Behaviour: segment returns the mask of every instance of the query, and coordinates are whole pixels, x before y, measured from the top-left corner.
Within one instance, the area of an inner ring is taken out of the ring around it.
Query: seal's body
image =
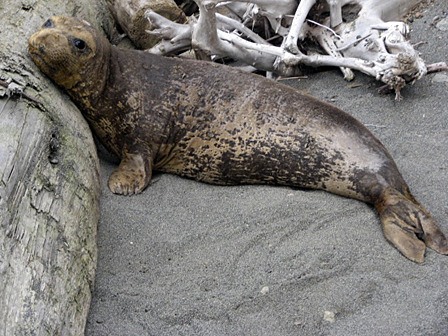
[[[400,187],[406,186],[384,147],[355,119],[332,106],[322,103],[291,88],[260,77],[240,73],[216,64],[167,58],[141,52],[122,50],[112,47],[109,73],[99,99],[82,104],[81,108],[105,146],[119,157],[146,152],[142,157],[146,162],[148,173],[153,169],[183,176],[210,183],[227,185],[264,183],[324,189],[333,192],[371,202],[378,197],[381,188],[375,191],[360,184],[360,181],[377,180],[375,176],[383,170],[384,183]],[[122,193],[132,193],[140,191],[147,183],[140,184],[136,190],[122,182]],[[111,190],[118,191],[112,183]]]
[[[122,50],[112,46],[86,23],[72,18],[54,17],[46,22],[41,30],[30,38],[29,50],[32,57],[41,70],[66,90],[80,108],[98,137],[109,150],[121,158],[120,167],[109,177],[109,188],[117,194],[131,194],[141,192],[149,183],[153,170],[173,173],[205,182],[224,185],[241,184],[271,184],[320,189],[371,203],[379,211],[385,235],[404,255],[417,262],[423,261],[425,244],[444,254],[448,253],[447,241],[430,216],[413,197],[387,150],[366,128],[353,118],[336,108],[278,83],[216,64],[162,57],[135,50]]]

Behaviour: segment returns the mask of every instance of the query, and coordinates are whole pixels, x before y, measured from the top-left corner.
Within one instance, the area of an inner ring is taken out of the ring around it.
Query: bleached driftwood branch
[[[400,90],[407,83],[412,83],[427,73],[427,67],[409,41],[409,27],[403,22],[398,21],[422,0],[324,0],[283,0],[279,1],[263,0],[228,1],[224,0],[194,0],[199,8],[199,18],[190,17],[187,24],[174,23],[151,10],[146,10],[146,16],[153,28],[148,33],[162,40],[147,51],[160,54],[173,54],[192,48],[201,53],[216,57],[228,57],[245,63],[257,69],[268,71],[284,77],[301,75],[301,66],[319,67],[324,66],[339,67],[348,81],[354,78],[353,69],[374,77],[396,91],[396,99],[400,99]],[[304,42],[317,42],[323,53],[312,52]]]

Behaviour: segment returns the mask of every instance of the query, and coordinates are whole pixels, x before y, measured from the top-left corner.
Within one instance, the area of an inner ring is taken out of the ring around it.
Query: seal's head
[[[91,87],[90,82],[98,84],[98,69],[103,69],[105,61],[104,57],[105,51],[104,49],[105,43],[102,43],[102,38],[92,26],[85,21],[70,17],[55,16],[47,20],[39,30],[29,38],[29,52],[31,57],[40,70],[53,80],[59,85],[68,90],[74,89],[80,85],[85,88]]]

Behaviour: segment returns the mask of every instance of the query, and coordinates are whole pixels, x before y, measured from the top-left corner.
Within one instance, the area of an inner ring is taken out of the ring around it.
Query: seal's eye
[[[51,19],[48,19],[43,25],[44,28],[52,28],[54,26],[53,23]]]
[[[80,39],[74,38],[73,40],[73,44],[78,50],[83,51],[86,49],[87,45],[84,41]]]

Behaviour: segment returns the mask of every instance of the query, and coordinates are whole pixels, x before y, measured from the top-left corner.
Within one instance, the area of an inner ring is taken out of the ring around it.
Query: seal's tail
[[[429,213],[418,203],[409,191],[404,195],[395,189],[388,187],[383,192],[376,203],[375,207],[379,213],[383,231],[385,237],[390,242],[406,257],[415,262],[420,263],[424,261],[424,255],[426,246],[442,254],[448,254],[448,241]]]

